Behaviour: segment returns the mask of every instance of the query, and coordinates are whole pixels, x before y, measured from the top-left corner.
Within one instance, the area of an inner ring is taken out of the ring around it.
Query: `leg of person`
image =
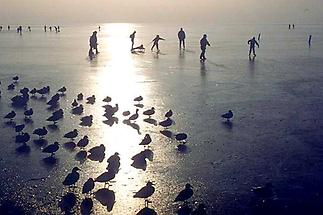
[[[255,47],[253,47],[253,55],[256,56],[255,49]]]
[[[203,60],[207,60],[206,59],[205,55],[206,49],[203,49]]]
[[[156,47],[158,52],[159,50],[159,46],[157,42]]]
[[[204,59],[203,58],[203,49],[201,49],[200,60]]]
[[[154,43],[151,48],[151,52],[155,46],[155,43]]]
[[[183,48],[185,51],[185,40],[183,40]]]
[[[179,38],[179,48],[181,51],[181,44],[182,42]]]
[[[249,56],[250,56],[252,51],[252,47],[250,47],[249,52]]]

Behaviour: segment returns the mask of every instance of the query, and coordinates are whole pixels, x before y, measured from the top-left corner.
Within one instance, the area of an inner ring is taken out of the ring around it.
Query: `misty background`
[[[305,24],[321,24],[323,20],[323,0],[122,0],[18,0],[0,0],[1,5],[0,24],[44,24],[57,23],[61,24],[78,23],[94,23],[117,22],[156,22],[197,23],[202,22],[220,24],[282,24],[286,23]]]

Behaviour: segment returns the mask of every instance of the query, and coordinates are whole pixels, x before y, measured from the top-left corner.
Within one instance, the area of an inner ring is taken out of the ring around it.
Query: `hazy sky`
[[[195,22],[220,23],[306,23],[320,24],[323,23],[323,0],[0,0],[0,22],[4,24],[8,23],[12,24],[25,23],[39,24],[48,23],[59,23],[63,24],[68,23],[125,22],[176,22],[180,23]]]

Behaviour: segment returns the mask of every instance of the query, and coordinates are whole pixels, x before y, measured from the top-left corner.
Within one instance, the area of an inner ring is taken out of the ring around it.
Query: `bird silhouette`
[[[103,102],[107,102],[108,103],[112,101],[111,97],[108,96],[104,98],[103,101]]]
[[[24,111],[25,119],[26,119],[30,118],[33,114],[33,109],[31,108],[29,109]]]
[[[19,124],[21,125],[16,125],[15,128],[15,132],[19,133],[23,132],[22,131],[25,127],[25,125],[23,124]]]
[[[8,85],[7,89],[10,90],[14,90],[15,89],[15,85],[13,84],[9,84],[11,85]]]
[[[172,125],[173,123],[173,121],[169,118],[168,118],[165,120],[160,122],[159,125],[160,125],[166,129]]]
[[[143,100],[143,97],[141,96],[137,96],[139,97],[134,98],[134,102],[135,101],[139,103]]]
[[[136,109],[136,113],[130,116],[128,120],[131,121],[135,121],[139,116],[138,112],[139,110],[140,109]]]
[[[38,128],[33,131],[33,135],[34,134],[38,135],[40,139],[43,138],[46,134],[47,136],[48,131],[47,131],[46,127],[41,127],[43,128]]]
[[[7,119],[9,119],[11,122],[16,115],[16,112],[14,111],[9,112],[4,118]]]
[[[80,171],[80,169],[78,167],[74,167],[72,170],[72,172],[68,174],[62,183],[64,184],[62,185],[69,186],[73,185],[79,180],[80,174],[76,171]]]
[[[233,113],[230,109],[228,112],[221,115],[221,117],[227,120],[228,121],[233,117]]]
[[[168,118],[172,117],[173,113],[172,110],[168,110],[170,111],[166,112],[165,117]]]
[[[58,151],[59,147],[59,143],[58,142],[54,142],[54,143],[49,145],[42,150],[43,153],[50,153],[52,158],[52,156],[53,156],[56,151]]]
[[[185,186],[185,189],[181,191],[180,192],[175,199],[174,202],[185,201],[192,197],[193,193],[192,187],[188,182]]]
[[[97,182],[104,183],[105,185],[109,183],[109,181],[110,181],[115,178],[115,174],[116,176],[115,172],[111,171],[106,171],[108,172],[105,172],[98,176],[95,180],[95,182]]]
[[[148,181],[147,184],[138,191],[135,193],[133,197],[136,198],[142,198],[146,199],[152,195],[155,191],[155,189],[153,185],[155,185],[152,182]]]
[[[69,132],[64,135],[64,138],[68,138],[72,140],[74,140],[74,137],[75,139],[78,135],[78,133],[77,129],[73,129],[75,130]]]
[[[145,146],[149,145],[152,141],[152,140],[149,134],[146,134],[142,141],[141,141],[139,145],[144,145]]]
[[[58,89],[57,93],[58,92],[62,94],[66,94],[65,93],[67,90],[65,86],[61,87],[63,88]]]
[[[87,98],[87,104],[94,104],[96,99],[94,94],[93,96],[92,94],[92,96]]]
[[[77,96],[77,100],[79,101],[83,100],[83,96],[84,97],[82,93],[79,93]]]
[[[16,83],[19,81],[19,77],[17,76],[15,76],[11,79]]]
[[[155,109],[153,106],[152,108],[147,110],[143,112],[143,115],[145,115],[149,116],[149,119],[154,113],[155,115]]]
[[[75,107],[78,106],[78,101],[77,103],[76,99],[74,99],[71,105],[73,106],[71,107]]]
[[[77,146],[81,148],[83,148],[87,146],[89,142],[88,136],[86,134],[83,138],[78,141]]]
[[[92,191],[94,189],[95,185],[93,178],[89,178],[84,184],[82,190],[82,194],[88,193]]]

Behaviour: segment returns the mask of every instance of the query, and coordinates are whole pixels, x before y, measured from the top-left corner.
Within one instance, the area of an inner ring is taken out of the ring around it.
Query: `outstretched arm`
[[[160,40],[166,40],[164,38],[160,38]]]
[[[207,45],[210,46],[210,44],[207,40]]]

